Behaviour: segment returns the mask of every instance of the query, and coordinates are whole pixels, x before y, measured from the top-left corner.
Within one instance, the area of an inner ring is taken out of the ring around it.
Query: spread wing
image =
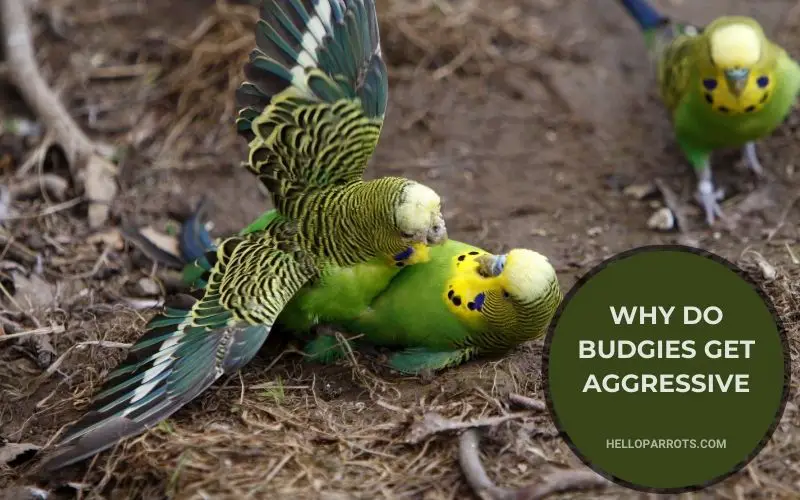
[[[387,105],[388,85],[386,66],[381,55],[377,17],[374,0],[265,0],[256,30],[256,47],[245,67],[246,80],[237,91],[237,102],[242,107],[237,120],[237,130],[250,142],[249,167],[268,187],[279,211],[285,200],[303,191],[360,180],[379,139]]]
[[[198,291],[196,297],[180,296],[173,299],[171,305],[148,323],[145,334],[131,348],[126,358],[110,375],[93,400],[87,412],[47,454],[40,468],[44,470],[54,470],[71,464],[112,446],[124,438],[141,433],[168,417],[199,395],[225,373],[235,372],[253,358],[266,339],[279,313],[295,293],[316,271],[292,242],[293,230],[286,224],[276,220],[263,232],[225,239],[216,251],[208,254],[197,262],[205,266],[204,289]]]

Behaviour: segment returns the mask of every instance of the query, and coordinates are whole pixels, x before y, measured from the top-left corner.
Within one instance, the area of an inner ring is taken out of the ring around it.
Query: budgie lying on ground
[[[386,68],[381,56],[375,7],[373,0],[268,0],[263,4],[256,34],[257,46],[244,70],[248,80],[236,93],[242,108],[236,127],[249,141],[249,168],[268,186],[277,215],[256,231],[226,238],[202,259],[204,287],[190,296],[180,296],[147,324],[147,333],[134,344],[124,362],[112,373],[94,399],[87,414],[72,426],[39,468],[48,471],[76,462],[159,423],[201,393],[223,374],[234,372],[251,360],[266,339],[279,313],[300,288],[319,279],[322,270],[330,266],[349,266],[376,259],[393,263],[413,264],[427,258],[427,244],[442,244],[447,238],[438,195],[429,188],[401,177],[363,181],[363,172],[379,138],[387,101]]]
[[[526,249],[514,249],[504,255],[492,255],[479,248],[450,239],[442,245],[430,248],[430,261],[405,268],[389,268],[379,259],[346,268],[331,267],[319,281],[300,290],[278,316],[276,326],[304,339],[318,324],[362,336],[356,342],[402,348],[389,357],[389,365],[398,371],[417,374],[454,366],[480,354],[501,354],[544,333],[562,298],[555,270],[543,255]],[[187,263],[204,254],[213,244],[201,220],[206,206],[202,205],[183,225],[180,240],[181,256]],[[306,352],[321,362],[332,362],[345,353],[334,336],[321,334],[306,344]],[[203,268],[190,264],[184,268],[184,281],[201,287],[206,285],[198,277]],[[278,214],[273,210],[265,213],[239,234],[246,234],[268,224]]]
[[[661,97],[670,112],[678,144],[698,177],[697,194],[709,225],[713,224],[716,217],[723,217],[718,201],[723,195],[713,184],[710,163],[711,152],[720,148],[742,147],[744,156],[751,170],[760,177],[764,172],[756,154],[755,141],[771,134],[788,116],[800,87],[800,67],[782,48],[767,39],[760,25],[752,18],[737,16],[720,17],[703,28],[674,22],[658,12],[644,0],[620,0],[621,4],[636,21],[644,33],[648,48],[656,60]]]

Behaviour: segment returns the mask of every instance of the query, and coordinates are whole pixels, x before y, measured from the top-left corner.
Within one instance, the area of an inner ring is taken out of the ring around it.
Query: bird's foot
[[[724,196],[723,189],[716,189],[710,180],[704,179],[698,182],[696,196],[698,202],[704,210],[706,221],[709,226],[713,226],[716,219],[725,219],[726,217],[722,211],[719,202]]]
[[[756,146],[754,142],[747,142],[743,149],[743,156],[748,167],[756,176],[757,178],[761,179],[765,177],[764,170],[758,158],[756,150]]]

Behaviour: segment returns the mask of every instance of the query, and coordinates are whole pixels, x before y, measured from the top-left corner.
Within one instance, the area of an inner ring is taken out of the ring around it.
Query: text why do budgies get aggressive
[[[698,356],[704,356],[709,360],[751,359],[756,340],[722,340],[712,339],[701,341],[690,339],[645,339],[638,341],[619,339],[615,340],[578,340],[578,355],[580,359],[694,359]],[[727,392],[746,393],[750,391],[748,373],[697,373],[625,374],[609,373],[601,377],[591,372],[583,385],[582,392],[619,392],[694,393]],[[702,308],[693,306],[675,307],[609,306],[614,325],[656,325],[679,321],[684,325],[696,325],[702,323],[716,326],[723,320],[723,312],[719,307],[713,306]]]

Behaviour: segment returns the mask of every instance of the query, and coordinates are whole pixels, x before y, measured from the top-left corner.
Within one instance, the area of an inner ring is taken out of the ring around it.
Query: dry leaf
[[[28,443],[8,443],[8,442],[0,446],[0,465],[7,465],[21,457],[23,455],[28,453],[37,451],[41,448],[40,446]]]
[[[37,274],[32,274],[28,277],[19,272],[11,272],[15,290],[14,298],[21,307],[31,309],[46,309],[54,304],[56,297],[56,286],[46,281]]]
[[[175,256],[181,255],[177,237],[168,235],[160,232],[154,229],[150,226],[148,226],[140,230],[140,233],[152,243],[160,249]]]
[[[111,228],[111,229],[93,234],[86,241],[91,244],[101,243],[115,250],[122,250],[124,247],[124,240],[118,228]]]

